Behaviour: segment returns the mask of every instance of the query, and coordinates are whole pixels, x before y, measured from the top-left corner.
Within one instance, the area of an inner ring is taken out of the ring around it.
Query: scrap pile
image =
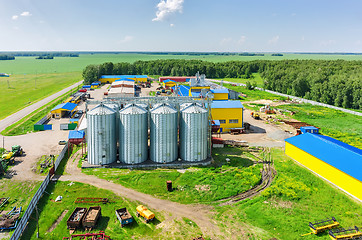
[[[19,208],[14,207],[10,212],[0,215],[0,230],[12,229],[16,228],[17,223],[20,216],[21,211],[21,207]]]

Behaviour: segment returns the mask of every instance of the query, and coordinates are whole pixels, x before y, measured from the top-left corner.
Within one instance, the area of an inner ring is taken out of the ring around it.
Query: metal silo
[[[208,124],[208,111],[200,106],[200,105],[195,103],[181,110],[180,123],[180,156],[182,160],[195,162],[196,161],[201,161],[207,159],[207,150],[208,142],[207,138]]]
[[[119,143],[119,160],[127,164],[135,164],[143,162],[147,160],[148,154],[148,112],[143,108],[135,104],[130,104],[119,112]]]
[[[167,163],[176,160],[178,156],[177,135],[178,126],[177,125],[177,118],[178,114],[177,110],[166,104],[162,104],[156,108],[153,108],[150,113],[150,159],[155,162],[160,163]]]
[[[119,109],[120,109],[118,104],[114,103],[104,103],[104,106],[106,106],[112,109],[116,112],[116,129],[115,127],[116,135],[116,141],[119,142],[119,135],[118,137],[119,131],[119,123],[118,125],[119,119]]]
[[[102,104],[100,104],[93,109],[87,113],[87,137],[88,159],[88,163],[96,165],[100,165],[109,164],[116,161],[117,155],[117,147],[116,124],[116,112],[112,109]]]

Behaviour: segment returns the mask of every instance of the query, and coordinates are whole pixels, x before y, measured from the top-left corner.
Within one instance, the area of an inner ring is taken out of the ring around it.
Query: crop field
[[[100,205],[101,209],[102,215],[98,221],[97,226],[91,232],[105,231],[105,233],[115,240],[128,239],[143,239],[147,236],[147,239],[190,239],[194,236],[200,235],[201,231],[195,223],[188,219],[174,219],[170,225],[166,229],[156,226],[165,219],[164,215],[151,209],[150,210],[154,212],[156,216],[155,220],[147,224],[140,218],[136,217],[136,208],[138,203],[129,201],[107,190],[99,189],[89,185],[80,183],[60,182],[54,183],[50,183],[46,191],[51,194],[44,194],[39,203],[40,214],[39,225],[40,237],[36,238],[36,221],[30,221],[28,226],[23,234],[21,239],[27,240],[32,239],[58,240],[70,235],[66,225],[67,220],[71,214],[75,207],[86,207],[95,206],[98,204],[75,204],[76,197],[88,197],[90,192],[92,192],[92,197],[105,197],[109,199],[109,203]],[[134,218],[134,222],[122,228],[115,214],[114,210],[126,207]],[[63,197],[62,202],[54,202],[55,198],[59,195]],[[74,234],[81,234],[86,231],[78,230]],[[59,218],[65,210],[66,213],[63,219]],[[54,223],[59,219],[58,224]]]
[[[0,61],[0,72],[5,72],[11,74],[61,73],[66,72],[81,72],[88,64],[100,64],[106,62],[127,62],[132,63],[139,60],[148,61],[146,60],[169,59],[196,59],[214,62],[239,61],[266,60],[304,59],[311,59],[334,60],[338,59],[349,60],[362,60],[362,55],[334,55],[312,54],[284,54],[284,56],[271,56],[271,54],[267,54],[264,56],[240,56],[204,55],[176,55],[166,54],[164,55],[154,54],[118,53],[120,54],[80,54],[79,57],[56,57],[53,59],[38,60],[33,57],[16,57],[15,60]]]
[[[160,169],[151,171],[147,170],[134,170],[114,169],[110,168],[105,169],[101,168],[95,169],[83,169],[82,171],[87,174],[96,176],[125,186],[150,195],[183,203],[194,203],[211,202],[235,195],[248,190],[257,184],[261,178],[260,172],[261,164],[254,164],[253,159],[246,153],[244,154],[242,149],[234,148],[230,148],[229,151],[214,149],[213,156],[215,163],[212,167],[195,167],[184,170]],[[168,192],[166,188],[166,180],[171,180],[175,189],[173,192]],[[229,163],[226,162],[226,158],[230,159]]]
[[[2,95],[0,99],[0,119],[1,119],[29,105],[63,89],[81,80],[81,75],[78,71],[73,73],[67,73],[57,74],[53,73],[41,74],[19,75],[13,75],[9,77],[0,77],[0,86],[2,90]]]

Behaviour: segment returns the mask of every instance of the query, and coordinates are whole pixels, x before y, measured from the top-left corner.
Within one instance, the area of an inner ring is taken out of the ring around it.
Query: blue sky
[[[246,0],[104,0],[0,0],[0,51],[36,50],[43,51],[191,51],[274,52],[362,52],[362,0],[354,0]]]

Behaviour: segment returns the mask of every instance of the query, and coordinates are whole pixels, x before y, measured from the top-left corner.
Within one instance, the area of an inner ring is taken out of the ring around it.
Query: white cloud
[[[132,36],[126,35],[128,36],[126,36],[122,39],[118,42],[120,43],[125,43],[130,42],[135,38]]]
[[[238,39],[238,44],[242,45],[246,40],[246,36],[241,36],[239,40]]]
[[[19,16],[15,15],[13,15],[12,18],[12,20],[17,20]]]
[[[162,21],[166,19],[167,19],[167,17],[176,12],[178,12],[182,13],[183,6],[184,0],[161,0],[157,5],[158,11],[157,9],[156,16],[152,21]]]
[[[170,27],[174,27],[175,26],[172,22],[170,25]]]
[[[328,46],[336,44],[336,41],[334,40],[327,40],[325,41],[321,41],[320,45],[321,44],[323,46]]]
[[[279,41],[279,36],[277,36],[279,35],[275,36],[271,39],[268,41],[269,46],[270,45],[275,44]]]
[[[229,37],[230,38],[225,38],[221,39],[220,44],[222,45],[226,45],[231,43],[233,39]]]
[[[32,14],[30,12],[26,11],[25,11],[21,13],[20,16],[27,17],[32,16]]]

